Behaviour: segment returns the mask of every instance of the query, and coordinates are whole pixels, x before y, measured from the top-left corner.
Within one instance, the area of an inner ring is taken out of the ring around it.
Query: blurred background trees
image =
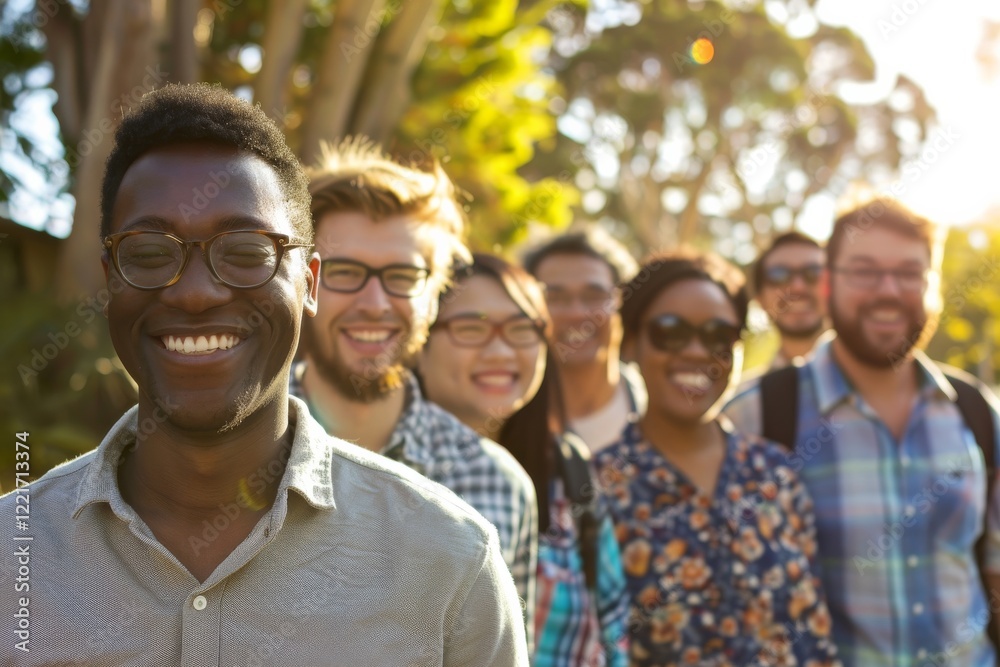
[[[841,98],[843,85],[871,80],[876,67],[862,40],[850,31],[817,23],[812,0],[521,0],[8,0],[0,9],[0,287],[4,312],[0,329],[0,430],[29,432],[52,451],[40,467],[92,447],[134,398],[134,389],[115,358],[100,311],[107,295],[98,262],[99,185],[117,119],[145,92],[170,81],[214,81],[259,104],[286,132],[290,144],[306,164],[316,159],[321,142],[366,133],[402,158],[422,165],[438,159],[466,194],[472,245],[501,253],[575,220],[605,225],[637,253],[683,241],[710,247],[746,266],[773,234],[801,224],[817,201],[841,198],[853,180],[890,181],[925,144],[935,112],[919,86],[901,76],[889,94],[862,104]],[[1000,300],[989,288],[977,289],[973,274],[1000,254],[998,235],[987,228],[952,233],[944,286],[965,285],[949,299],[934,350],[942,358],[990,375],[1000,326]],[[12,458],[0,458],[0,486],[4,485]],[[995,62],[996,49],[983,48],[983,68]]]

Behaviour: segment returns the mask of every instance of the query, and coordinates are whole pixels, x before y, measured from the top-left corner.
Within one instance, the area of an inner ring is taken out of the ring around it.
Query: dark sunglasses
[[[705,348],[712,353],[729,354],[736,343],[740,340],[741,327],[721,319],[709,320],[697,327],[680,317],[669,313],[647,322],[647,335],[654,348],[664,352],[679,352],[688,346],[693,338],[697,337]]]
[[[797,268],[795,268],[784,265],[775,265],[765,269],[764,275],[765,282],[771,285],[778,286],[783,286],[791,283],[796,275],[800,276],[806,284],[813,285],[817,283],[822,273],[823,269],[822,265],[818,264],[810,264]]]

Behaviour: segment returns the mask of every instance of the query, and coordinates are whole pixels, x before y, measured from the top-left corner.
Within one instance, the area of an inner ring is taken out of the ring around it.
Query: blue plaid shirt
[[[534,625],[535,579],[538,552],[537,505],[533,482],[515,458],[505,449],[491,440],[482,437],[440,407],[424,399],[416,380],[411,375],[407,380],[405,406],[387,445],[380,454],[402,463],[450,489],[473,507],[497,528],[504,559],[511,571],[518,593],[525,606],[525,620],[529,651],[533,646],[532,630]],[[290,393],[307,401],[300,381],[307,367],[300,361],[291,372]]]
[[[915,356],[922,387],[900,442],[850,384],[834,360],[829,339],[817,348],[811,361],[800,369],[796,449],[788,455],[788,465],[799,472],[816,504],[819,567],[833,621],[833,633],[844,665],[864,667],[987,666],[996,664],[986,633],[987,604],[974,555],[974,544],[982,532],[986,513],[984,460],[971,431],[966,428],[955,401],[955,391],[933,362],[918,351]],[[762,421],[759,387],[753,386],[736,396],[724,411],[745,432],[760,433]],[[987,570],[1000,573],[1000,495],[995,493],[989,504]]]

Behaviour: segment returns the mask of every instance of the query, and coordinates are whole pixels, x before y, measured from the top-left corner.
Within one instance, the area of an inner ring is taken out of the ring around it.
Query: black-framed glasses
[[[505,343],[514,348],[525,348],[539,343],[542,339],[542,325],[523,315],[515,315],[500,322],[491,321],[484,315],[459,315],[444,321],[437,321],[431,329],[444,329],[453,343],[461,347],[486,347],[498,334]]]
[[[912,268],[890,269],[872,266],[863,266],[859,267],[835,267],[834,271],[845,276],[849,284],[855,288],[865,290],[876,290],[886,275],[891,276],[901,290],[911,292],[922,291],[926,286],[929,269],[923,268]]]
[[[320,273],[322,286],[334,292],[351,293],[361,291],[373,275],[377,277],[386,293],[399,297],[411,297],[419,295],[424,289],[428,281],[429,272],[427,268],[404,264],[391,264],[377,269],[358,261],[338,258],[322,260]]]
[[[552,288],[546,287],[545,292],[546,303],[550,311],[563,312],[570,310],[575,302],[579,300],[587,311],[595,311],[607,308],[614,302],[619,293],[617,288],[607,289],[590,286],[578,292],[574,292],[560,288]]]
[[[186,241],[170,233],[158,231],[134,230],[109,235],[102,240],[117,271],[128,284],[137,289],[152,290],[168,287],[178,281],[190,258],[192,247],[200,247],[207,265],[215,279],[231,288],[248,289],[260,287],[274,278],[287,248],[311,247],[311,244],[290,243],[288,235],[264,230],[246,230],[221,232],[206,240]]]
[[[665,314],[647,322],[647,335],[651,344],[660,351],[676,353],[687,347],[696,336],[705,348],[712,353],[730,354],[734,345],[741,339],[741,328],[737,325],[721,319],[711,319],[697,326],[678,316],[671,314]]]
[[[789,284],[794,280],[795,276],[801,277],[804,282],[809,285],[815,285],[819,280],[822,274],[823,266],[817,263],[812,263],[799,267],[792,267],[780,264],[767,267],[764,271],[764,279],[767,284],[774,286],[784,286]]]

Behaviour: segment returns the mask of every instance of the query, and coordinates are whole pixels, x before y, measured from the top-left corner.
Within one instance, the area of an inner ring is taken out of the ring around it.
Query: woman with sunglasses
[[[745,324],[748,300],[740,271],[715,255],[681,251],[652,258],[623,290],[622,316],[625,334],[623,351],[638,365],[647,385],[649,401],[645,417],[628,427],[618,442],[597,455],[595,465],[615,523],[631,599],[630,656],[632,665],[690,664],[713,665],[838,665],[830,635],[830,618],[810,562],[815,554],[813,506],[781,448],[735,432],[719,411],[741,357],[740,337]]]
[[[547,362],[548,340],[552,327],[541,286],[524,271],[492,255],[476,254],[472,265],[457,273],[454,285],[441,297],[438,318],[418,359],[418,373],[427,397],[456,415],[461,421],[510,450],[534,480],[539,506],[539,546],[537,580],[534,666],[625,665],[627,600],[620,556],[604,501],[596,497],[583,443],[564,430],[565,419],[555,369]]]

